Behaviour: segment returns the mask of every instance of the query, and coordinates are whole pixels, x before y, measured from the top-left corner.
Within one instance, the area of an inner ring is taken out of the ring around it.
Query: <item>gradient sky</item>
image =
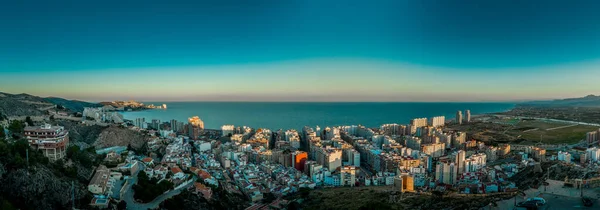
[[[0,7],[0,92],[21,93],[94,101],[130,99],[148,101],[496,101],[574,97],[600,93],[600,1],[511,0],[435,0],[329,1],[318,0],[188,1],[80,1],[6,1]]]

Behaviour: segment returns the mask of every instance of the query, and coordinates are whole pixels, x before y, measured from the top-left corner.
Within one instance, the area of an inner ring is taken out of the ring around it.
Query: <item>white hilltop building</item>
[[[94,119],[94,121],[99,122],[104,122],[123,123],[124,121],[123,115],[115,111],[116,109],[113,107],[109,105],[106,106],[97,108],[87,107],[85,107],[83,112],[82,115],[84,122],[88,117]]]

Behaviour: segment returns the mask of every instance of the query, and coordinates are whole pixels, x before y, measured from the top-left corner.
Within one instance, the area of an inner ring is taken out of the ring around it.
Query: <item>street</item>
[[[580,189],[570,188],[563,188],[563,181],[548,180],[549,186],[546,187],[542,186],[538,189],[527,189],[525,192],[527,198],[538,197],[543,197],[548,203],[540,209],[549,209],[555,210],[568,209],[600,209],[600,202],[598,202],[598,189],[584,189],[583,192],[584,196],[591,197],[594,201],[594,205],[591,207],[584,207],[580,196],[581,192]],[[505,200],[497,202],[498,206],[494,207],[485,206],[482,210],[488,209],[495,210],[505,210],[514,208],[515,198],[511,199]],[[520,196],[516,196],[516,203],[517,203],[527,200]]]
[[[544,210],[554,210],[577,209],[600,209],[600,204],[596,199],[593,207],[585,207],[582,203],[581,198],[577,197],[570,197],[558,195],[542,194],[540,197],[544,198],[548,202],[539,209]],[[514,199],[510,199],[499,202],[497,207],[491,207],[487,206],[481,209],[484,210],[490,209],[493,210],[510,210],[514,208]],[[517,196],[517,203],[524,201],[523,196]]]
[[[123,200],[127,203],[127,209],[132,210],[141,210],[154,209],[158,208],[159,204],[163,202],[163,201],[172,197],[179,194],[183,190],[188,189],[186,188],[194,183],[193,181],[188,183],[183,187],[178,188],[167,192],[159,196],[152,201],[148,203],[139,203],[134,200],[132,187],[137,181],[137,175],[145,168],[144,164],[137,164],[141,166],[133,175],[132,173],[131,179],[126,187],[126,189],[123,196]],[[194,177],[194,181],[197,179]]]

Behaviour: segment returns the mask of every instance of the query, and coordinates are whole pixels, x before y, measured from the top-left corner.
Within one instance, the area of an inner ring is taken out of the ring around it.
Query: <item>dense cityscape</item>
[[[119,126],[148,136],[144,151],[132,149],[130,144],[97,149],[96,153],[104,157],[103,163],[96,168],[87,188],[95,197],[89,202],[92,207],[107,208],[111,202],[125,202],[129,209],[157,208],[162,202],[184,191],[191,192],[207,200],[222,199],[213,196],[237,195],[245,209],[287,208],[295,195],[303,191],[334,187],[351,188],[378,187],[408,195],[417,193],[450,192],[467,195],[493,195],[510,198],[523,191],[513,177],[523,170],[542,171],[542,164],[557,161],[564,165],[595,167],[600,159],[600,148],[588,146],[598,144],[600,130],[588,132],[584,141],[579,144],[557,148],[553,145],[486,144],[481,141],[470,139],[468,133],[454,128],[492,120],[489,115],[472,116],[469,110],[457,111],[454,119],[448,120],[443,116],[413,119],[407,124],[384,124],[377,128],[369,128],[359,125],[349,125],[328,127],[306,126],[300,131],[294,129],[273,131],[268,128],[253,128],[246,126],[224,125],[219,129],[207,129],[199,116],[190,117],[187,122],[172,120],[165,122],[155,119],[147,121],[143,118],[125,120],[119,112],[123,107],[117,109],[109,104],[98,108],[85,108],[80,120],[82,124],[93,125],[97,124]],[[24,127],[24,135],[32,148],[39,150],[53,162],[67,157],[70,133],[62,126],[44,124]],[[600,178],[580,179],[571,180],[567,177],[564,181],[579,188],[597,186],[600,182]],[[512,204],[524,206],[530,205],[539,206],[546,203],[544,199],[534,195],[526,201]],[[548,184],[545,177],[534,184],[536,188]],[[518,119],[513,117],[499,117],[510,120]],[[550,156],[546,148],[554,151]]]
[[[539,1],[396,1],[199,1],[70,1],[2,2],[0,17],[0,45],[0,210],[104,210],[447,210],[533,210],[600,209],[600,84],[596,75],[600,75],[600,1]]]

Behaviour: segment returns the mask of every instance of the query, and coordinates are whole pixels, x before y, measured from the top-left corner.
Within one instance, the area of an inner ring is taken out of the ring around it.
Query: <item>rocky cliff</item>
[[[79,122],[67,121],[59,121],[58,124],[65,127],[69,132],[69,137],[72,143],[85,143],[85,145],[80,145],[84,150],[88,146],[90,146],[94,144],[104,129],[109,128],[104,126],[94,125],[89,126],[87,125],[83,125]]]
[[[6,199],[10,201],[17,206],[24,207],[28,209],[66,209],[71,207],[72,182],[75,184],[75,197],[77,206],[85,206],[85,203],[89,202],[89,194],[83,185],[76,181],[70,182],[67,178],[55,175],[51,170],[44,166],[34,166],[29,169],[19,169],[9,173],[3,178],[1,188]]]
[[[117,146],[126,146],[130,145],[135,149],[139,149],[143,147],[147,141],[147,137],[142,134],[142,133],[124,128],[116,126],[112,126],[103,130],[100,134],[97,140],[93,145],[97,148],[103,148]]]

